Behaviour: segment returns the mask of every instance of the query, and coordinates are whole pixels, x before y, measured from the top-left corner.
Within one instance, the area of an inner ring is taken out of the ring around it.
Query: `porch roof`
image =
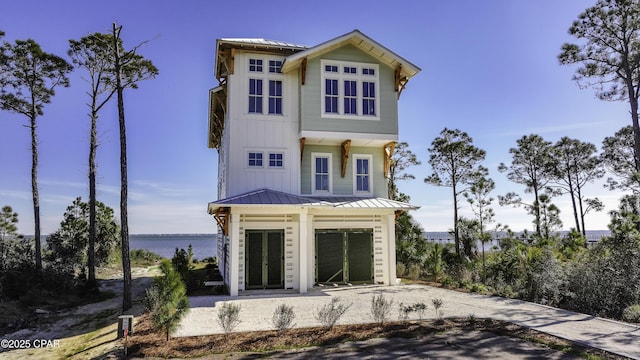
[[[304,206],[309,207],[342,208],[381,209],[414,210],[420,207],[411,204],[383,198],[370,198],[355,196],[301,196],[264,188],[242,194],[208,203],[208,210],[210,214],[215,213],[217,209],[234,205],[251,206]]]

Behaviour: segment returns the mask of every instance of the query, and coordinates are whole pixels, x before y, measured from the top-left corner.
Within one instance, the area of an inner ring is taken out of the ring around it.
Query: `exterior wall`
[[[225,284],[229,287],[231,296],[236,296],[245,291],[245,231],[250,230],[284,230],[284,289],[297,289],[301,293],[306,293],[308,288],[314,287],[316,266],[315,257],[315,231],[325,229],[373,229],[373,267],[374,283],[390,285],[395,284],[395,245],[394,210],[358,209],[305,209],[288,206],[289,207],[254,208],[233,207],[228,241],[219,243],[219,254],[223,253],[226,248],[228,252],[228,261],[220,264],[220,269],[224,272]]]
[[[394,89],[395,82],[394,77],[394,70],[376,60],[352,45],[348,45],[325,54],[320,58],[313,58],[308,61],[305,85],[301,86],[301,131],[317,131],[384,134],[398,135],[398,120],[397,93]],[[379,64],[379,88],[380,92],[378,100],[380,104],[380,120],[374,120],[354,119],[347,116],[338,119],[321,117],[323,98],[321,80],[321,59]]]
[[[226,188],[219,192],[229,197],[257,189],[266,188],[295,194],[299,193],[299,157],[297,72],[281,75],[283,83],[283,115],[252,114],[248,112],[249,83],[248,64],[249,57],[257,57],[265,59],[274,58],[283,59],[283,57],[273,57],[263,54],[254,54],[236,51],[234,73],[227,78],[227,88],[228,94],[226,120],[223,144],[223,161],[227,164],[222,182]],[[248,163],[248,154],[251,150],[263,152],[263,168],[249,168]],[[269,168],[268,163],[268,152],[283,153],[284,168]],[[263,85],[263,97],[268,97],[268,85],[265,81]],[[265,62],[264,67],[269,67]]]
[[[312,195],[312,178],[313,174],[312,153],[328,153],[332,154],[332,183],[333,195],[354,195],[353,186],[354,182],[353,161],[354,157],[358,155],[372,155],[371,171],[373,191],[373,196],[387,198],[387,182],[384,176],[384,167],[383,151],[381,147],[351,147],[344,178],[341,177],[341,150],[340,146],[305,145],[300,170],[300,190],[303,195]]]

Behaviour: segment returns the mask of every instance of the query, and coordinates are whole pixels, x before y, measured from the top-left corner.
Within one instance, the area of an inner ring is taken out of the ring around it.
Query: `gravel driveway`
[[[492,296],[465,293],[422,285],[401,285],[397,286],[366,286],[313,288],[306,294],[274,292],[235,297],[223,296],[200,296],[190,298],[191,309],[182,322],[175,336],[192,336],[223,333],[217,322],[217,311],[224,302],[232,302],[241,305],[241,321],[235,331],[252,331],[272,329],[271,316],[278,305],[285,303],[293,307],[296,316],[295,321],[297,327],[319,326],[318,321],[314,317],[317,309],[330,301],[331,297],[339,297],[343,302],[353,304],[338,323],[343,324],[372,322],[370,312],[370,304],[372,296],[382,294],[393,301],[391,317],[397,319],[399,304],[423,303],[427,305],[426,318],[435,318],[436,314],[431,299],[441,299],[443,304],[441,308],[445,317],[466,317],[472,315],[478,318],[489,318],[508,321],[560,337],[631,358],[640,359],[640,327],[629,324],[513,299],[508,299]]]

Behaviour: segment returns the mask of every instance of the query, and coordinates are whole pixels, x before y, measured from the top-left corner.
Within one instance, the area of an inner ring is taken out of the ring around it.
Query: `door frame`
[[[252,229],[250,230],[245,230],[245,247],[244,252],[245,256],[244,260],[245,266],[245,286],[247,290],[258,289],[280,289],[284,288],[284,280],[285,276],[284,271],[284,259],[284,229]],[[262,280],[260,285],[249,285],[249,272],[252,268],[249,264],[253,261],[249,256],[249,251],[250,247],[249,238],[250,234],[260,233],[262,235],[261,256],[260,263]],[[280,265],[278,270],[280,282],[279,284],[269,284],[269,275],[271,270],[269,263],[269,233],[277,233],[279,236],[279,259]]]

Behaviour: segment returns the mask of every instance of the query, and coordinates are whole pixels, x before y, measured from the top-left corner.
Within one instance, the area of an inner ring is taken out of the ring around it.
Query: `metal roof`
[[[406,203],[383,198],[368,198],[352,196],[328,196],[324,197],[310,196],[303,196],[286,193],[268,189],[260,189],[209,203],[209,213],[215,212],[215,209],[226,206],[240,205],[261,206],[302,206],[315,207],[338,208],[385,209],[408,210],[414,210],[420,207]]]
[[[289,56],[286,58],[282,68],[282,72],[287,72],[298,67],[304,58],[313,58],[348,44],[352,44],[382,63],[387,65],[394,69],[400,66],[402,75],[410,78],[417,74],[421,69],[407,60],[387,48],[356,29],[350,32],[305,50]]]
[[[265,47],[273,47],[290,48],[303,50],[309,48],[308,46],[280,41],[264,39],[262,38],[222,38],[217,40],[219,43],[223,43],[243,45],[251,45]]]

